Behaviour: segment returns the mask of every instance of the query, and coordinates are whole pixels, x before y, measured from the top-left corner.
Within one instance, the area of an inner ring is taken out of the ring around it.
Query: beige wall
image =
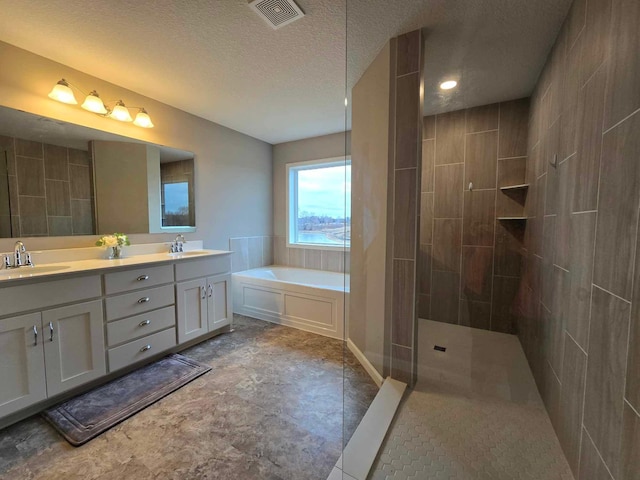
[[[384,376],[385,293],[387,234],[387,194],[389,126],[390,64],[390,47],[388,42],[353,89],[352,170],[352,214],[350,311],[348,336],[363,353],[380,374]]]
[[[273,226],[272,215],[272,148],[269,144],[190,114],[10,45],[0,42],[0,56],[3,65],[0,71],[0,103],[9,107],[113,133],[194,152],[196,173],[197,232],[187,235],[187,239],[203,239],[207,248],[228,249],[230,236],[271,235]],[[152,118],[156,128],[144,129],[97,116],[75,106],[71,106],[50,100],[47,95],[54,84],[62,77],[86,90],[97,89],[105,99],[122,98],[127,104],[145,106]],[[26,247],[33,249],[91,245],[97,237],[59,237],[55,239],[29,239]],[[174,236],[169,234],[145,234],[132,236],[132,241],[138,243],[167,240]],[[4,239],[0,241],[0,251],[11,250],[14,240]]]

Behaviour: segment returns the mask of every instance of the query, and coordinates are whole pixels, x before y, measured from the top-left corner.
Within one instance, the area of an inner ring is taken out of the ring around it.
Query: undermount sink
[[[51,273],[63,270],[70,268],[69,266],[63,265],[38,265],[30,267],[26,266],[18,268],[1,270],[0,272],[0,276],[11,277],[24,277],[38,274]]]
[[[172,257],[185,257],[202,255],[208,253],[207,251],[203,250],[194,250],[190,251],[171,253],[167,254]]]

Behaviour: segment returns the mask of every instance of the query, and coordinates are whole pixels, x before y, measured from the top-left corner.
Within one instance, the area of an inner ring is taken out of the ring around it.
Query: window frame
[[[295,233],[296,225],[292,224],[291,219],[296,217],[295,212],[297,212],[298,185],[294,178],[298,171],[317,168],[318,166],[322,166],[326,167],[351,165],[351,155],[326,158],[305,161],[286,163],[286,209],[286,248],[293,248],[337,251],[350,251],[350,245],[338,244],[334,245],[318,243],[303,243],[291,242],[295,237]],[[351,216],[351,211],[348,215]]]

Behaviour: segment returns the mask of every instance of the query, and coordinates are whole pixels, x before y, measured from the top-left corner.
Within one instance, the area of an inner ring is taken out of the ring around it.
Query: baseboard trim
[[[354,355],[359,362],[377,385],[378,387],[382,386],[384,380],[382,376],[369,361],[363,353],[355,344],[352,340],[348,338],[347,341],[347,346]]]

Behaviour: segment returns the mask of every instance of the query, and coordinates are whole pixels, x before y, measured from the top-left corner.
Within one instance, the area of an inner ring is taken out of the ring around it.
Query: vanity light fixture
[[[113,107],[109,108],[100,97],[96,90],[91,91],[88,95],[76,86],[69,83],[63,78],[55,85],[48,96],[53,99],[60,102],[74,105],[78,104],[72,89],[75,89],[86,96],[84,101],[81,106],[84,109],[98,115],[111,118],[115,120],[126,122],[132,122],[137,126],[144,128],[153,128],[154,125],[147,111],[142,107],[126,107],[122,100],[107,103],[113,103]],[[135,120],[131,117],[129,108],[133,108],[138,110]]]
[[[455,88],[457,85],[457,81],[453,80],[447,80],[449,81],[445,81],[440,84],[440,88],[443,90],[449,90]]]

